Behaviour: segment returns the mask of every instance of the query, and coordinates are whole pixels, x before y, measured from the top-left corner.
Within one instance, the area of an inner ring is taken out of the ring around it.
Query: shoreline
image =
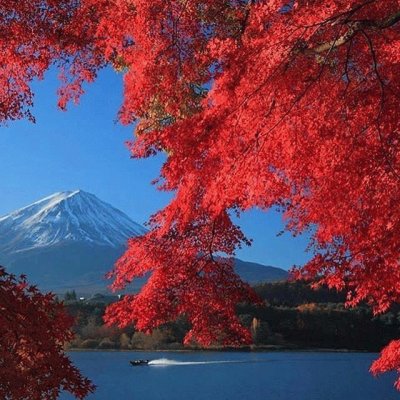
[[[196,353],[201,352],[205,353],[210,352],[255,353],[265,352],[284,352],[319,353],[362,353],[379,354],[377,352],[366,350],[344,349],[316,348],[304,348],[282,347],[272,346],[270,347],[244,348],[228,348],[186,349],[109,349],[98,349],[70,348],[64,351],[67,352],[129,352],[152,353]]]

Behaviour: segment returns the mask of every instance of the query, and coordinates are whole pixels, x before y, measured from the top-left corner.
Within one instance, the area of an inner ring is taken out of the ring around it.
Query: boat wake
[[[183,361],[175,360],[164,358],[159,358],[161,359],[157,359],[149,361],[148,365],[153,366],[176,366],[195,365],[216,364],[238,363],[242,363],[246,361],[225,360],[217,361]]]

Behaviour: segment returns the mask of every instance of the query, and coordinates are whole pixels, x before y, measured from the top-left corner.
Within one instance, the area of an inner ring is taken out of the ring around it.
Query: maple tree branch
[[[352,21],[347,23],[349,28],[347,32],[336,40],[331,41],[323,43],[315,47],[311,48],[306,48],[305,51],[307,53],[316,53],[318,54],[323,53],[334,48],[340,47],[348,42],[358,33],[363,31],[367,28],[377,30],[381,30],[386,29],[394,25],[400,21],[400,11],[398,11],[379,21],[370,20],[366,20]]]
[[[400,10],[395,13],[391,15],[382,21],[377,25],[378,29],[383,29],[388,28],[394,25],[398,22],[400,21]]]
[[[350,42],[347,48],[346,58],[345,65],[344,75],[347,81],[345,90],[344,91],[343,96],[345,96],[350,85],[351,81],[349,73],[349,65],[350,55],[352,47],[353,41],[353,37],[352,39],[351,37]]]
[[[240,31],[241,35],[243,35],[247,27],[249,18],[250,17],[251,7],[254,5],[255,1],[256,0],[250,0],[247,5],[245,15],[243,21],[242,20]]]
[[[380,121],[381,116],[384,110],[385,96],[385,85],[384,81],[380,75],[378,68],[378,62],[375,49],[374,48],[372,40],[366,32],[363,30],[361,31],[367,42],[369,47],[373,62],[373,69],[376,76],[380,85],[381,93],[380,109],[377,116],[376,121],[376,125],[378,136],[381,146],[384,157],[387,164],[389,168],[397,179],[400,180],[400,176],[395,167],[390,157],[389,152],[385,143],[383,135],[381,130]]]

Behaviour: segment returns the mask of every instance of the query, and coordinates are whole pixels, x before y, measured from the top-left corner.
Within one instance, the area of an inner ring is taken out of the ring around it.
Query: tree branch
[[[334,48],[340,47],[345,44],[353,38],[357,33],[368,29],[381,30],[386,29],[394,25],[400,21],[400,11],[399,11],[379,21],[369,20],[352,21],[346,24],[349,28],[347,32],[335,40],[323,43],[313,48],[305,49],[305,53],[314,54],[318,54],[323,53]]]

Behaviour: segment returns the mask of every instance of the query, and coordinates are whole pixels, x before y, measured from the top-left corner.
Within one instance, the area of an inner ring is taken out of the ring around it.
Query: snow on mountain
[[[0,218],[0,252],[4,254],[23,252],[34,249],[45,248],[68,242],[88,243],[95,245],[114,247],[122,247],[126,242],[127,238],[143,234],[146,230],[140,225],[131,220],[128,216],[110,205],[100,200],[95,195],[79,190],[56,193]]]
[[[105,274],[111,270],[116,261],[125,252],[127,239],[145,233],[146,229],[131,220],[128,216],[89,193],[79,190],[57,193],[22,208],[0,218],[0,262],[10,273],[27,275],[29,281],[44,290],[62,291],[75,289],[84,293],[91,293],[95,291],[104,291],[111,282],[105,279]],[[287,279],[287,272],[277,268],[235,260],[235,271],[249,283]],[[137,279],[129,289],[138,290],[145,279]]]

